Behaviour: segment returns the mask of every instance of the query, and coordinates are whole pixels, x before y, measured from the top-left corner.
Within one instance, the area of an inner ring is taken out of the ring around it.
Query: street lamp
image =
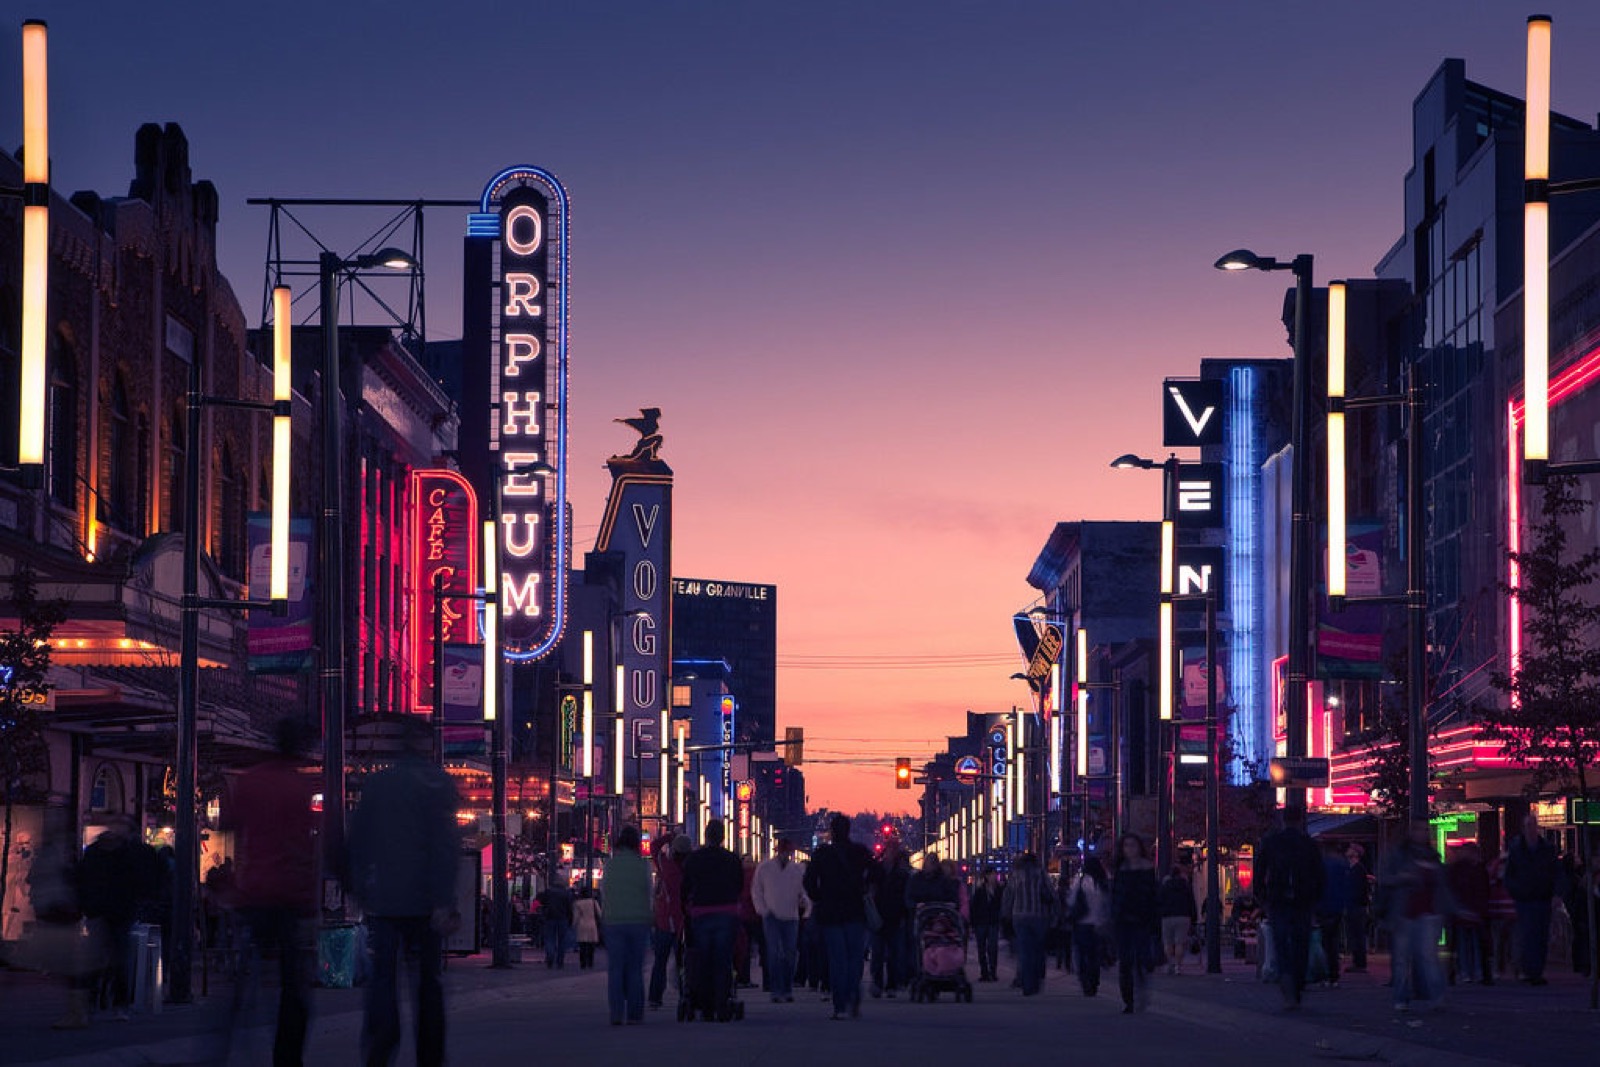
[[[1291,270],[1296,278],[1293,342],[1293,402],[1291,440],[1293,450],[1289,576],[1289,644],[1286,680],[1287,756],[1305,757],[1308,738],[1307,690],[1310,635],[1309,605],[1310,584],[1309,563],[1311,551],[1309,433],[1309,370],[1311,331],[1310,326],[1313,256],[1303,253],[1288,261],[1261,256],[1247,249],[1236,249],[1220,257],[1213,266],[1225,272]],[[1304,810],[1306,800],[1304,788],[1287,790],[1286,806]]]
[[[18,465],[33,472],[42,471],[44,460],[47,367],[49,224],[49,171],[47,81],[47,26],[42,20],[28,20],[22,26],[23,70],[23,229],[19,448]]]
[[[320,314],[323,337],[322,392],[322,519],[318,548],[321,620],[321,662],[324,737],[323,830],[324,880],[332,880],[342,861],[345,836],[345,773],[346,653],[344,633],[344,591],[345,533],[343,521],[344,455],[340,346],[338,330],[340,287],[346,276],[380,267],[392,269],[416,269],[415,258],[398,249],[385,248],[377,252],[348,258],[326,251],[319,256]]]

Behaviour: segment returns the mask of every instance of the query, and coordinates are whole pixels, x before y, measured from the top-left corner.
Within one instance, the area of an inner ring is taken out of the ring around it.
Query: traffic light
[[[909,790],[912,785],[912,771],[910,758],[901,757],[896,759],[895,769],[896,789]]]

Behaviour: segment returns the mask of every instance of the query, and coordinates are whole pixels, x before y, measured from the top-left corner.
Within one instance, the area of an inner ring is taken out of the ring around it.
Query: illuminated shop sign
[[[460,472],[442,469],[413,471],[411,499],[412,594],[413,690],[417,695],[415,706],[419,713],[431,712],[435,704],[434,685],[437,651],[435,621],[436,613],[444,644],[465,644],[477,641],[475,601],[466,598],[476,591],[479,581],[477,496]],[[445,595],[435,599],[436,583]]]
[[[765,602],[775,599],[776,586],[710,581],[699,579],[674,579],[673,590],[675,596],[693,597],[711,599],[726,599]]]
[[[495,238],[491,315],[493,354],[490,378],[490,457],[498,508],[502,646],[508,659],[531,659],[544,655],[559,640],[564,626],[571,538],[566,511],[566,461],[568,202],[564,188],[548,171],[526,166],[509,168],[495,177],[484,190],[480,211],[469,216],[468,237]]]

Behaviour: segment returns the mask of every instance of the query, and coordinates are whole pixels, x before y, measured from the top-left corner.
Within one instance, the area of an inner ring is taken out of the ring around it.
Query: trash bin
[[[330,988],[351,988],[356,982],[360,960],[361,939],[357,925],[352,923],[337,923],[324,926],[318,933],[318,980],[320,985]]]
[[[154,924],[136,923],[131,926],[126,951],[128,955],[131,1002],[132,1012],[158,1014],[162,1007],[162,940],[160,927]]]

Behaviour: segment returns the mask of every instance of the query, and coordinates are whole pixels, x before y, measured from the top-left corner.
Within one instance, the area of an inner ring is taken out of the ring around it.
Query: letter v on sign
[[[648,550],[653,536],[653,530],[659,515],[660,505],[651,505],[647,510],[644,505],[636,503],[631,506],[642,548]]]
[[[1168,380],[1163,383],[1163,444],[1169,447],[1196,447],[1222,443],[1222,413],[1225,398],[1223,381],[1214,379],[1196,380]]]

